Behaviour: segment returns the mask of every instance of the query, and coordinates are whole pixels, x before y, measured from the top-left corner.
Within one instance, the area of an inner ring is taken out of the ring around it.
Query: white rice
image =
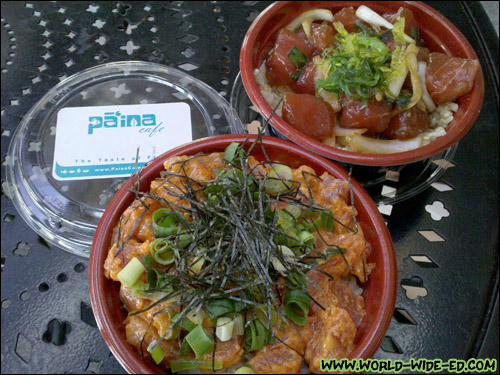
[[[446,129],[449,123],[453,120],[454,116],[454,112],[458,111],[458,104],[451,102],[447,102],[441,104],[437,106],[436,110],[430,114],[430,121],[431,121],[429,129],[419,135],[423,141],[423,146],[446,134]]]
[[[254,74],[256,81],[260,88],[263,96],[273,110],[280,103],[275,113],[281,117],[282,113],[282,103],[279,102],[283,98],[285,93],[291,91],[290,87],[284,86],[271,87],[268,82],[266,75],[266,67],[264,62],[259,69],[255,69]]]

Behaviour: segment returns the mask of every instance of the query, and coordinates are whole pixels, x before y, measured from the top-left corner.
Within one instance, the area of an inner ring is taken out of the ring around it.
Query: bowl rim
[[[467,110],[462,120],[465,126],[448,128],[445,135],[424,146],[409,151],[387,154],[368,154],[349,151],[332,147],[306,136],[287,123],[280,116],[272,116],[273,110],[261,94],[260,89],[254,77],[253,56],[257,36],[264,25],[274,14],[293,3],[295,1],[279,1],[268,6],[253,22],[244,37],[240,54],[240,67],[243,84],[252,103],[257,107],[264,118],[269,119],[269,123],[284,136],[295,143],[307,149],[333,160],[352,164],[374,166],[388,166],[405,164],[415,162],[429,158],[448,148],[465,136],[472,127],[477,119],[481,110],[484,98],[484,79],[480,63],[473,88],[467,95],[470,94],[470,100],[467,106]],[[407,4],[423,12],[435,20],[451,33],[455,35],[460,44],[463,48],[467,58],[479,60],[474,50],[463,34],[445,17],[428,5],[418,1],[394,1],[400,6]],[[348,1],[349,6],[371,3],[385,3],[378,1]],[[343,3],[330,1],[324,3]]]
[[[104,293],[103,283],[110,280],[104,277],[104,262],[107,256],[109,244],[110,232],[121,215],[123,211],[115,210],[115,207],[128,207],[132,193],[125,189],[133,187],[131,177],[115,195],[108,205],[100,221],[95,234],[89,261],[89,289],[91,304],[98,327],[106,343],[117,360],[130,373],[146,373],[155,372],[161,368],[143,361],[129,361],[125,358],[127,354],[136,350],[123,339],[116,322],[110,320],[111,315],[108,300],[109,296]],[[355,200],[355,206],[363,207],[379,240],[382,262],[384,269],[382,280],[386,286],[381,293],[380,303],[376,308],[375,318],[373,323],[356,346],[356,350],[351,353],[352,358],[368,358],[373,356],[378,349],[390,324],[395,306],[397,294],[397,265],[392,238],[385,222],[372,199],[356,180],[352,178],[352,187]],[[225,135],[203,138],[177,147],[166,152],[147,164],[141,171],[142,178],[147,181],[149,177],[155,178],[159,174],[156,170],[162,166],[165,159],[175,155],[187,155],[202,151],[204,148],[217,149],[221,151],[231,142],[243,142],[248,139],[254,140],[256,136],[239,134],[237,135]],[[348,175],[345,170],[330,160],[305,149],[298,147],[289,141],[269,136],[262,136],[265,147],[274,147],[284,150],[292,149],[295,154],[320,166],[337,178],[347,179]]]

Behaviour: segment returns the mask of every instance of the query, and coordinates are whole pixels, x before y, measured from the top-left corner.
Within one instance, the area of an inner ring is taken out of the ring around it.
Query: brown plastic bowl
[[[309,1],[305,2],[281,1],[273,4],[264,10],[254,21],[248,30],[243,41],[240,56],[241,77],[245,88],[252,102],[266,119],[270,118],[272,109],[262,95],[254,76],[254,69],[258,68],[264,59],[264,51],[271,49],[278,31],[302,13],[315,8],[323,8],[331,10],[333,14],[345,7],[365,5],[380,14],[396,12],[402,5],[412,11],[419,26],[420,34],[431,52],[440,52],[455,57],[478,59],[473,49],[461,32],[436,10],[420,2],[407,1]],[[284,136],[299,145],[314,152],[331,159],[352,164],[378,166],[401,165],[426,159],[450,147],[461,139],[471,129],[477,118],[482,106],[484,95],[484,82],[481,66],[478,71],[472,91],[458,99],[459,110],[454,114],[454,119],[448,126],[446,134],[427,145],[411,151],[388,154],[365,154],[338,149],[322,143],[301,133],[276,114],[271,117],[270,124]]]
[[[366,308],[366,314],[359,329],[356,346],[352,354],[353,358],[369,358],[376,352],[383,339],[393,315],[397,291],[397,268],[391,236],[376,206],[365,190],[353,179],[352,186],[356,208],[358,212],[357,218],[364,232],[366,239],[372,244],[373,250],[368,261],[377,263],[367,283],[363,285]],[[129,373],[164,373],[164,370],[150,362],[143,361],[135,349],[127,343],[123,323],[126,316],[119,299],[119,283],[105,278],[103,266],[111,243],[112,232],[121,215],[134,199],[134,194],[125,189],[133,187],[129,179],[112,199],[105,211],[96,231],[90,257],[89,274],[89,285],[92,307],[98,326],[105,341],[116,358]],[[311,167],[320,175],[325,171],[337,178],[347,180],[347,173],[340,167],[322,157],[295,145],[288,141],[272,137],[263,137],[265,148],[271,160],[280,161],[295,167],[306,164]],[[141,190],[147,191],[152,180],[158,177],[163,169],[163,163],[167,158],[180,155],[191,155],[201,152],[207,153],[223,151],[232,142],[245,142],[247,135],[224,135],[201,139],[168,151],[147,164],[141,172]],[[264,160],[261,147],[255,147],[252,153],[257,159]]]

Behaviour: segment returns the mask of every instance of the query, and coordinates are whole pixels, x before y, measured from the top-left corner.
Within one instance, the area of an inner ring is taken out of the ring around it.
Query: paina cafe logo
[[[89,135],[95,134],[96,129],[117,128],[119,127],[124,128],[139,128],[139,133],[146,134],[150,137],[162,132],[164,129],[163,122],[157,123],[155,114],[132,114],[122,115],[120,111],[115,112],[105,112],[103,116],[89,116],[88,131]]]

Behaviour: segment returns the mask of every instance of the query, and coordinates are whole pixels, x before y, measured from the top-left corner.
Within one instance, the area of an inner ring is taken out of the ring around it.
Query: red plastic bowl
[[[421,36],[425,41],[427,47],[433,52],[440,52],[455,57],[479,59],[462,33],[437,11],[420,2],[407,1],[309,1],[305,2],[281,1],[273,4],[264,10],[254,21],[247,32],[243,41],[240,56],[241,77],[246,90],[252,102],[266,119],[271,116],[272,109],[262,95],[254,76],[254,69],[258,68],[265,58],[264,52],[272,47],[278,31],[302,13],[315,8],[323,8],[331,10],[334,14],[345,7],[365,5],[380,14],[396,12],[402,5],[412,11],[419,26]],[[448,126],[446,134],[427,145],[414,150],[390,154],[368,154],[346,151],[329,146],[307,136],[297,130],[278,116],[274,114],[269,123],[287,138],[307,149],[331,159],[352,164],[379,166],[399,165],[414,162],[428,158],[448,148],[461,139],[471,129],[477,118],[482,106],[484,95],[484,78],[480,67],[472,91],[458,99],[459,109],[454,115],[454,119]]]
[[[377,264],[366,283],[363,287],[366,306],[366,315],[358,331],[357,344],[352,354],[352,358],[369,358],[376,352],[385,335],[393,314],[397,291],[397,268],[391,236],[376,206],[365,190],[353,179],[352,184],[355,203],[358,214],[357,219],[363,230],[367,241],[371,243],[373,248],[369,261]],[[143,361],[135,349],[127,343],[123,323],[127,313],[122,309],[119,297],[119,283],[104,277],[104,263],[111,243],[112,231],[124,210],[134,201],[134,194],[125,189],[132,188],[132,183],[129,179],[112,199],[105,211],[96,231],[90,257],[89,274],[89,285],[92,307],[98,326],[105,341],[116,358],[129,373],[164,373],[164,370],[150,362]],[[311,167],[320,175],[325,171],[338,178],[347,180],[347,173],[340,167],[322,157],[304,149],[297,147],[288,141],[272,137],[264,137],[265,148],[271,160],[280,161],[295,167],[306,164]],[[223,135],[195,141],[168,151],[147,164],[141,172],[141,190],[147,191],[152,180],[158,177],[163,169],[163,163],[167,158],[180,155],[191,155],[201,152],[207,153],[223,151],[232,142],[245,142],[247,135]],[[255,147],[252,153],[257,159],[264,160],[261,147]]]

